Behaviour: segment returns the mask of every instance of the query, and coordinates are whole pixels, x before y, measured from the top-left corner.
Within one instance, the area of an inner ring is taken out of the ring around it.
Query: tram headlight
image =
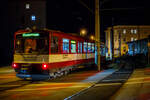
[[[47,70],[48,69],[48,65],[46,64],[42,64],[42,68],[43,70]]]

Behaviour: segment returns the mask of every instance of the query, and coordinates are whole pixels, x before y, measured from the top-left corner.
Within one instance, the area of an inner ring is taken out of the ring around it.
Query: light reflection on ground
[[[95,83],[87,82],[82,82],[83,79],[84,81],[87,77],[95,75],[99,72],[92,70],[90,71],[76,72],[59,78],[47,81],[36,82],[31,84],[27,84],[18,88],[11,89],[4,91],[3,90],[0,94],[0,99],[3,100],[38,100],[62,100],[62,98],[65,98],[90,86]],[[11,73],[9,74],[4,74],[0,76],[1,81],[2,80],[9,80],[8,82],[14,78],[14,79],[16,78],[15,73]],[[21,85],[19,84],[21,83],[18,83],[14,84],[9,84],[3,85],[5,84],[0,85],[0,87],[13,87]],[[4,82],[2,82],[2,83],[6,83]],[[7,81],[6,82],[7,83]]]

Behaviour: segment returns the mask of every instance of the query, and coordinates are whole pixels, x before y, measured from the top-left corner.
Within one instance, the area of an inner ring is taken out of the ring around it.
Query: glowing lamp
[[[46,64],[42,64],[42,68],[43,70],[47,70],[48,69],[48,65]]]
[[[95,38],[92,34],[90,37],[91,40],[94,40]]]
[[[81,29],[80,31],[80,35],[83,36],[87,35],[87,30],[85,29]]]
[[[12,66],[14,68],[18,68],[17,64],[13,63]]]

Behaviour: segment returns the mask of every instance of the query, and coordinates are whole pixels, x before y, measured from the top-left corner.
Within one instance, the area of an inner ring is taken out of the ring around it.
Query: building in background
[[[112,57],[118,57],[123,55],[127,53],[128,53],[129,50],[128,45],[127,43],[135,41],[144,39],[148,38],[148,37],[150,34],[150,26],[143,25],[139,26],[135,25],[117,25],[119,26],[108,27],[106,31],[105,30],[106,36],[106,46],[108,50],[107,50],[106,54],[106,58],[108,58],[112,59]]]
[[[112,32],[112,27],[110,27],[105,31],[106,35],[105,33],[105,38],[106,52],[106,58],[110,60],[112,59],[112,44],[113,46],[112,37],[113,39]]]
[[[11,29],[16,29],[16,30],[20,28],[24,29],[30,27],[28,28],[33,28],[31,27],[36,26],[38,28],[45,28],[46,26],[46,0],[9,0],[9,20],[12,25],[10,25],[14,27]]]

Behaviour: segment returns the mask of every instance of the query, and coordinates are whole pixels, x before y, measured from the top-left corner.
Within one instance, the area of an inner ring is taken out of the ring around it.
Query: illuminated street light
[[[87,35],[87,30],[85,29],[81,29],[80,31],[80,35],[83,36]]]
[[[91,40],[95,40],[95,38],[92,34],[90,37]]]

